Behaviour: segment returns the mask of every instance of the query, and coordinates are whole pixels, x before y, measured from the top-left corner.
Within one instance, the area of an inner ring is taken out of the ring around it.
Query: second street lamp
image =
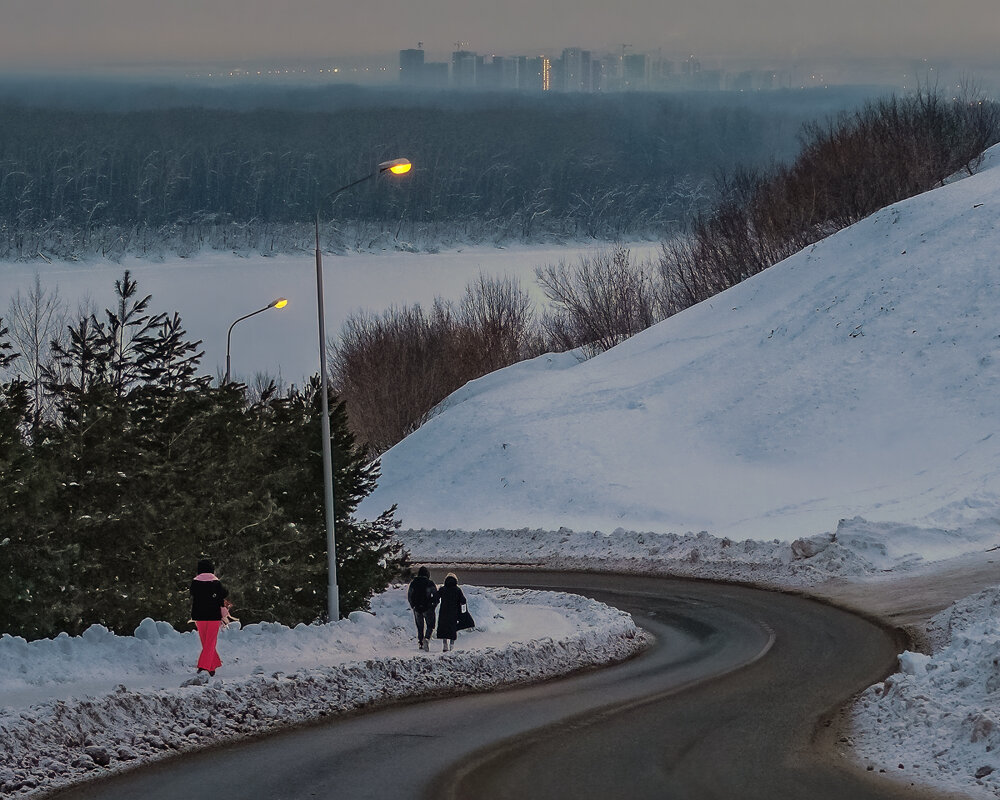
[[[226,364],[226,370],[224,384],[228,384],[230,380],[230,353],[231,337],[232,331],[236,324],[241,321],[273,308],[281,309],[287,305],[287,299],[281,297],[274,300],[265,307],[240,317],[233,322],[229,328],[227,335]]]
[[[315,216],[315,252],[317,291],[321,389],[322,454],[324,479],[324,502],[328,555],[328,618],[332,623],[340,619],[339,594],[337,579],[332,455],[331,444],[331,430],[329,410],[323,276],[319,229],[319,214],[318,209]],[[410,171],[412,165],[406,158],[382,161],[373,172],[330,193],[325,199],[329,199],[342,192],[385,173],[401,175]]]

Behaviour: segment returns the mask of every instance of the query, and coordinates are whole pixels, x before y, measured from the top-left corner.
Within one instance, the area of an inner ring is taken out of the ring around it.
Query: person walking
[[[223,609],[228,592],[214,573],[214,566],[209,559],[198,560],[197,574],[191,583],[190,592],[192,600],[191,619],[195,621],[202,647],[197,664],[197,672],[207,671],[209,676],[214,676],[216,669],[223,664],[217,652],[217,639],[223,623]]]
[[[459,629],[459,617],[466,609],[466,599],[458,584],[457,576],[453,573],[449,573],[438,593],[439,605],[436,637],[443,640],[443,652],[447,652],[454,647]]]
[[[421,566],[418,571],[417,576],[412,579],[409,585],[407,595],[408,604],[413,612],[418,638],[418,649],[429,651],[429,643],[435,624],[435,608],[438,602],[438,586],[431,580],[429,571],[426,566]]]

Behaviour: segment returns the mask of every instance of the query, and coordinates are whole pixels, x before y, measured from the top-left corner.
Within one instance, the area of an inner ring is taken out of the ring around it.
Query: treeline
[[[560,236],[612,238],[665,232],[706,205],[712,172],[741,163],[759,164],[794,153],[796,130],[819,100],[802,93],[799,105],[773,97],[769,106],[718,96],[625,95],[564,98],[508,96],[468,99],[464,107],[452,96],[390,106],[344,98],[330,111],[180,107],[109,112],[91,108],[44,108],[9,101],[0,107],[0,259],[156,252],[167,242],[172,249],[195,250],[203,246],[265,252],[308,247],[311,221],[318,210],[323,223],[324,244],[334,249],[360,247],[374,241],[431,241],[456,235],[491,240]],[[383,160],[403,155],[417,166],[399,185],[365,184],[328,202],[330,193]]]
[[[981,163],[984,150],[1000,141],[1000,105],[976,100],[948,100],[930,91],[911,96],[880,99],[824,124],[811,124],[803,130],[801,155],[790,165],[755,171],[743,170],[720,178],[720,198],[711,209],[698,215],[684,233],[667,241],[657,262],[635,262],[627,248],[617,246],[591,257],[536,269],[536,277],[551,305],[540,313],[533,309],[523,288],[510,281],[478,280],[456,308],[439,300],[427,315],[418,307],[392,308],[383,314],[355,316],[346,323],[332,363],[335,382],[349,406],[351,429],[380,453],[427,420],[446,396],[473,378],[544,352],[580,349],[581,358],[607,349],[663,319],[732,286],[821,239],[893,203],[935,187],[957,173],[972,174]]]
[[[84,314],[43,350],[31,346],[52,321],[50,297],[22,298],[14,318],[0,322],[0,631],[33,638],[65,631],[75,635],[95,622],[127,634],[147,615],[184,628],[190,612],[188,588],[198,557],[212,557],[229,588],[241,621],[310,622],[323,617],[327,604],[327,553],[324,513],[318,378],[303,389],[280,393],[270,384],[253,396],[240,384],[215,385],[210,377],[198,377],[199,343],[187,341],[178,315],[154,314],[127,271],[116,284],[115,304],[102,315]],[[373,489],[379,473],[348,430],[343,403],[332,403],[332,450],[334,454],[338,580],[342,612],[360,609],[406,565],[406,555],[391,538],[396,524],[393,508],[370,522],[352,516],[360,500]]]

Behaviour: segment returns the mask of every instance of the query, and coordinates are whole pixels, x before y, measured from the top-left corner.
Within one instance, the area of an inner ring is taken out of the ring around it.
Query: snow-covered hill
[[[930,559],[988,545],[1000,537],[1000,343],[1000,148],[992,149],[981,172],[881,211],[735,287],[644,332],[594,359],[579,362],[572,354],[544,356],[474,381],[447,399],[438,415],[384,455],[382,484],[361,508],[362,514],[397,503],[404,528],[634,530],[681,533],[700,530],[741,539],[784,540],[835,530],[843,517],[906,527],[908,546]]]

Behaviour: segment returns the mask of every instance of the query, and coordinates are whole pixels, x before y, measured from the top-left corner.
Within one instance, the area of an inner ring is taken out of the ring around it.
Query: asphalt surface
[[[691,798],[843,799],[944,797],[901,782],[851,767],[814,741],[826,722],[854,693],[894,670],[899,638],[858,616],[803,598],[726,585],[655,578],[555,573],[462,573],[462,582],[557,588],[590,595],[628,611],[657,638],[653,646],[631,662],[525,688],[419,702],[372,711],[182,757],[58,793],[60,800],[75,798],[294,800],[301,798],[518,798]]]

